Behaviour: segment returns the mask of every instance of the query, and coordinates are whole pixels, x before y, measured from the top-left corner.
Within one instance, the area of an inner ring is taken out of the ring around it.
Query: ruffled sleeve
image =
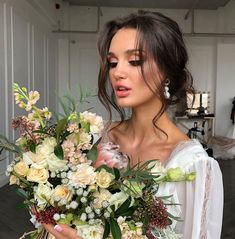
[[[177,194],[175,197],[181,205],[181,216],[183,222],[177,223],[177,228],[183,235],[183,239],[220,239],[222,223],[223,205],[223,192],[222,175],[218,163],[214,159],[209,157],[199,143],[195,142],[191,142],[192,144],[174,153],[166,168],[176,167],[180,167],[188,173],[194,171],[196,172],[196,178],[194,181],[190,182],[168,183],[164,186],[166,191],[173,191]]]

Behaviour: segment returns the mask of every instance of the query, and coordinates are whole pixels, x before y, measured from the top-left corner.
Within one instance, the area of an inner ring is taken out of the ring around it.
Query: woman
[[[101,58],[101,64],[99,78],[99,98],[106,107],[112,120],[111,105],[117,110],[121,117],[121,122],[110,124],[104,135],[103,141],[110,141],[120,146],[120,151],[130,156],[133,164],[151,159],[157,159],[166,167],[180,167],[187,172],[196,171],[196,180],[192,182],[182,182],[162,185],[158,193],[164,195],[173,194],[174,201],[182,205],[179,212],[183,222],[177,223],[177,229],[183,234],[183,238],[188,239],[210,238],[219,239],[221,230],[223,197],[221,172],[216,161],[208,156],[198,141],[191,140],[175,126],[168,116],[167,109],[169,105],[185,97],[187,92],[193,92],[191,75],[186,68],[188,57],[183,39],[177,23],[159,13],[154,13],[141,11],[123,18],[108,22],[98,41],[98,46]],[[56,225],[54,230],[51,224],[44,226],[59,239],[70,238],[77,238],[74,230],[63,225]],[[131,109],[131,116],[126,119],[124,109]]]

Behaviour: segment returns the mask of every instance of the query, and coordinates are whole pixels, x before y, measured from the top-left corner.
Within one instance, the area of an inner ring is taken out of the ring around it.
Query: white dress
[[[219,239],[221,234],[223,207],[223,192],[222,175],[217,161],[207,155],[207,154],[201,145],[197,140],[189,140],[179,144],[172,153],[165,165],[166,168],[171,168],[180,167],[187,173],[195,171],[196,173],[196,179],[191,182],[178,182],[161,184],[157,194],[162,196],[167,195],[173,195],[173,199],[175,203],[180,203],[181,205],[177,208],[171,209],[173,214],[178,212],[183,222],[177,222],[176,227],[180,233],[182,233],[184,239]]]

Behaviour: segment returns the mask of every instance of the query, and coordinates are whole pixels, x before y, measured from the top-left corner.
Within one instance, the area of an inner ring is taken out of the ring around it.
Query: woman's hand
[[[63,224],[59,224],[55,226],[51,224],[43,224],[43,226],[50,234],[54,235],[56,239],[83,239],[79,237],[78,237],[75,229],[72,228],[67,225]]]

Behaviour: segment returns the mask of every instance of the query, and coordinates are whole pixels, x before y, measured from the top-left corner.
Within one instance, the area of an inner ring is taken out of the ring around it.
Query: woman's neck
[[[166,112],[164,112],[156,122],[156,125],[153,124],[153,120],[156,115],[156,111],[152,112],[148,111],[149,112],[138,111],[134,110],[131,117],[127,122],[126,120],[126,125],[125,129],[126,131],[133,140],[137,144],[142,141],[142,142],[147,140],[148,141],[152,139],[164,141],[168,138],[166,135],[169,135],[170,130],[173,126],[173,124],[170,120]],[[166,134],[164,134],[161,130],[163,130]]]

